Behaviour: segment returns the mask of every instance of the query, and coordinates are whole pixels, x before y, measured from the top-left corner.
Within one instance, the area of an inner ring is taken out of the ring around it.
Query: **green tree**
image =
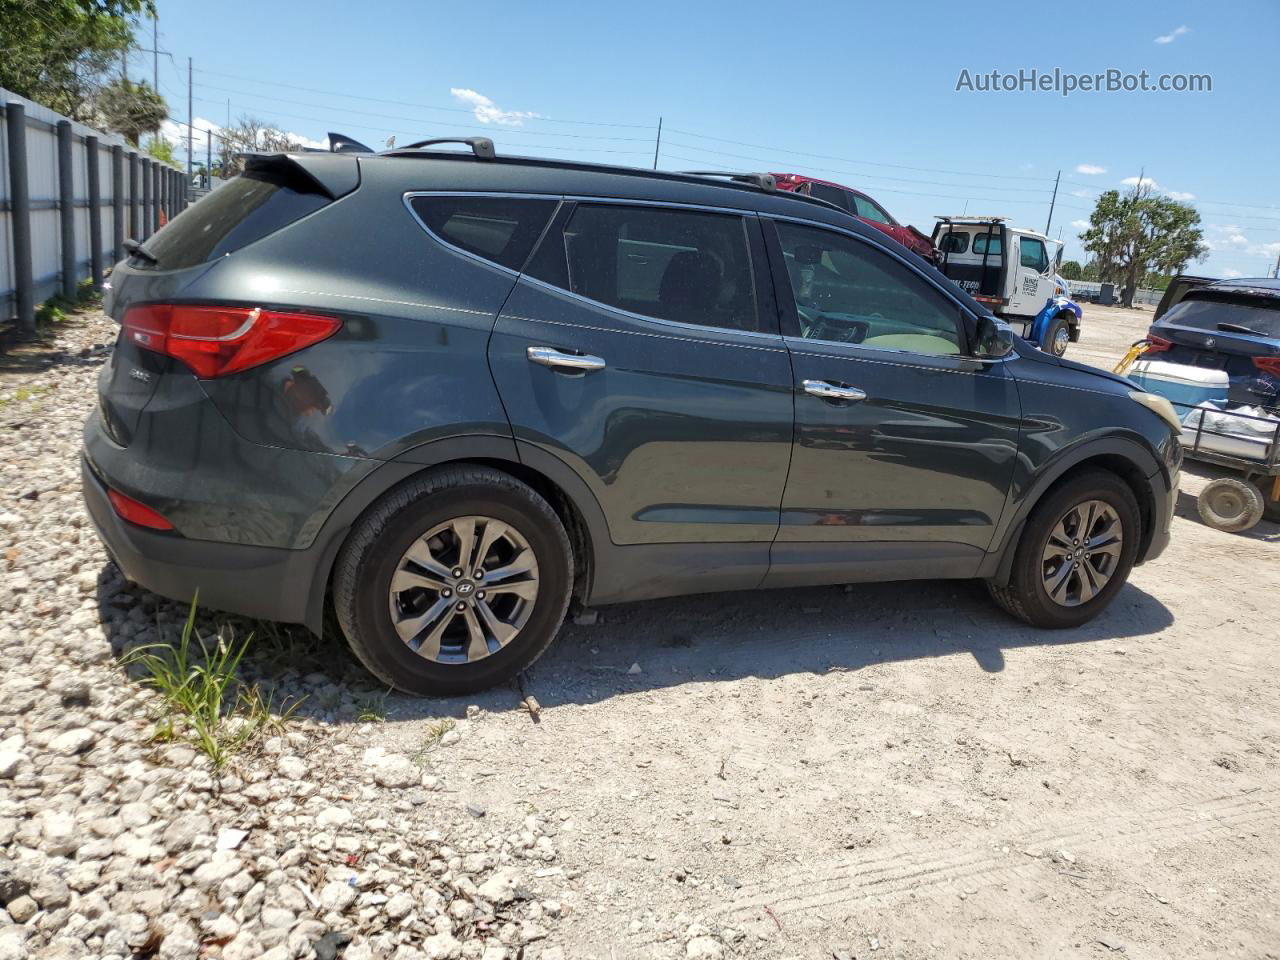
[[[125,137],[130,143],[137,144],[143,133],[156,133],[168,115],[168,107],[162,96],[144,82],[135,83],[121,78],[112,81],[99,91],[97,105],[103,125]]]
[[[1063,262],[1059,271],[1060,275],[1065,279],[1070,280],[1083,280],[1082,268],[1079,262],[1072,260],[1068,260]]]
[[[1130,307],[1138,282],[1149,273],[1180,273],[1190,261],[1203,259],[1208,251],[1200,226],[1200,216],[1193,206],[1152,194],[1148,188],[1140,185],[1126,195],[1112,189],[1101,195],[1090,218],[1090,227],[1080,235],[1085,250],[1093,254],[1102,279],[1120,283],[1122,304]]]
[[[151,0],[0,0],[0,85],[77,120],[92,122],[95,118],[95,94],[119,63],[132,42],[132,25],[128,17],[155,12]]]
[[[157,135],[148,139],[144,146],[145,152],[150,156],[160,161],[171,165],[175,164],[174,145],[161,135]]]

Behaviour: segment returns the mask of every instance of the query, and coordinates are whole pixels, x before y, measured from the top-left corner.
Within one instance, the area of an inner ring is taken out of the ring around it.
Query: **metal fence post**
[[[164,193],[164,166],[160,166],[160,160],[151,160],[151,179],[156,181],[151,186],[151,196],[155,198],[155,213],[151,219],[151,233],[155,233],[160,227],[160,211],[164,209],[160,205],[161,200],[166,200]]]
[[[156,169],[157,179],[157,195],[158,199],[157,230],[161,226],[161,222],[167,223],[171,203],[168,173],[168,168],[158,164]]]
[[[140,186],[140,180],[139,157],[136,151],[131,151],[129,156],[130,204],[130,219],[129,238],[141,241],[141,218],[139,190]],[[123,250],[117,253],[118,258],[123,258]]]
[[[123,258],[123,241],[125,237],[124,214],[123,148],[117,144],[112,146],[111,155],[112,177],[113,231],[113,244],[111,254],[112,265]]]
[[[34,285],[33,279],[29,188],[27,162],[25,105],[17,101],[10,101],[6,104],[7,138],[9,153],[8,163],[10,174],[10,213],[12,225],[15,302],[20,334],[25,337],[34,337],[35,331]]]
[[[60,120],[57,124],[57,143],[61,261],[61,288],[63,296],[70,300],[75,299],[77,283],[75,224],[74,172],[72,166],[73,132],[70,120]]]
[[[103,277],[102,222],[101,210],[102,204],[100,183],[99,150],[99,141],[97,136],[87,136],[85,140],[87,167],[89,214],[90,264],[90,275],[94,290],[101,289]]]
[[[151,210],[152,200],[152,190],[151,161],[149,157],[140,157],[141,173],[142,219],[141,232],[138,238],[141,242],[151,235],[153,222]]]

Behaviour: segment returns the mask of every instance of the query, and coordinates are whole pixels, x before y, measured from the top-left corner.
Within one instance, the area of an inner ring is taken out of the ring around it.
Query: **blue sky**
[[[337,129],[378,148],[392,134],[400,142],[455,133],[490,135],[504,152],[650,166],[658,117],[664,117],[660,166],[669,169],[733,169],[807,173],[864,189],[901,220],[930,232],[935,215],[963,211],[1005,215],[1022,225],[1044,229],[1055,173],[1063,172],[1050,235],[1062,234],[1068,257],[1084,258],[1076,235],[1098,192],[1147,176],[1160,191],[1191,201],[1201,213],[1212,254],[1197,270],[1217,276],[1269,275],[1280,251],[1280,190],[1277,186],[1280,5],[1271,0],[1217,4],[1199,2],[955,3],[610,2],[432,3],[403,0],[221,0],[216,4],[158,0],[160,47],[173,53],[177,67],[161,57],[160,84],[177,118],[186,119],[186,57],[193,57],[196,125],[218,125],[248,113],[315,141]],[[956,92],[960,71],[1016,73],[1019,69],[1089,74],[1105,71],[1210,74],[1210,93],[1144,92]],[[136,54],[130,72],[150,76],[151,55]],[[145,21],[139,35],[149,47],[151,24]]]

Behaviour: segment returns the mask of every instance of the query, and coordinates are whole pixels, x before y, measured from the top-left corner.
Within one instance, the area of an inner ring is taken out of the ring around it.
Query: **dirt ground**
[[[451,757],[447,786],[458,804],[477,802],[512,815],[535,810],[559,822],[562,860],[579,898],[557,932],[568,957],[631,958],[718,954],[699,937],[705,926],[731,954],[755,957],[1097,957],[1276,957],[1280,952],[1280,699],[1276,694],[1280,527],[1264,522],[1244,536],[1217,532],[1199,522],[1192,496],[1182,493],[1169,551],[1139,570],[1105,616],[1077,632],[1039,632],[1003,617],[976,583],[931,582],[716,595],[604,608],[598,624],[569,626],[528,682],[544,710],[535,725],[510,690],[490,692]],[[1110,367],[1150,324],[1150,310],[1089,309],[1083,339],[1068,356]],[[370,744],[408,750],[441,712],[461,715],[464,704],[412,702],[393,699],[390,716]],[[1183,476],[1187,492],[1205,482],[1194,467]]]

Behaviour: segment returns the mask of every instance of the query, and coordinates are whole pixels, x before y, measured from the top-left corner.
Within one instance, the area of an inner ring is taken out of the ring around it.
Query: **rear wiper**
[[[123,241],[124,248],[132,255],[148,261],[154,264],[159,265],[158,259],[139,242],[131,238]]]
[[[1270,336],[1267,334],[1245,326],[1228,322],[1224,323],[1219,323],[1215,326],[1219,331],[1240,333],[1263,337]]]

